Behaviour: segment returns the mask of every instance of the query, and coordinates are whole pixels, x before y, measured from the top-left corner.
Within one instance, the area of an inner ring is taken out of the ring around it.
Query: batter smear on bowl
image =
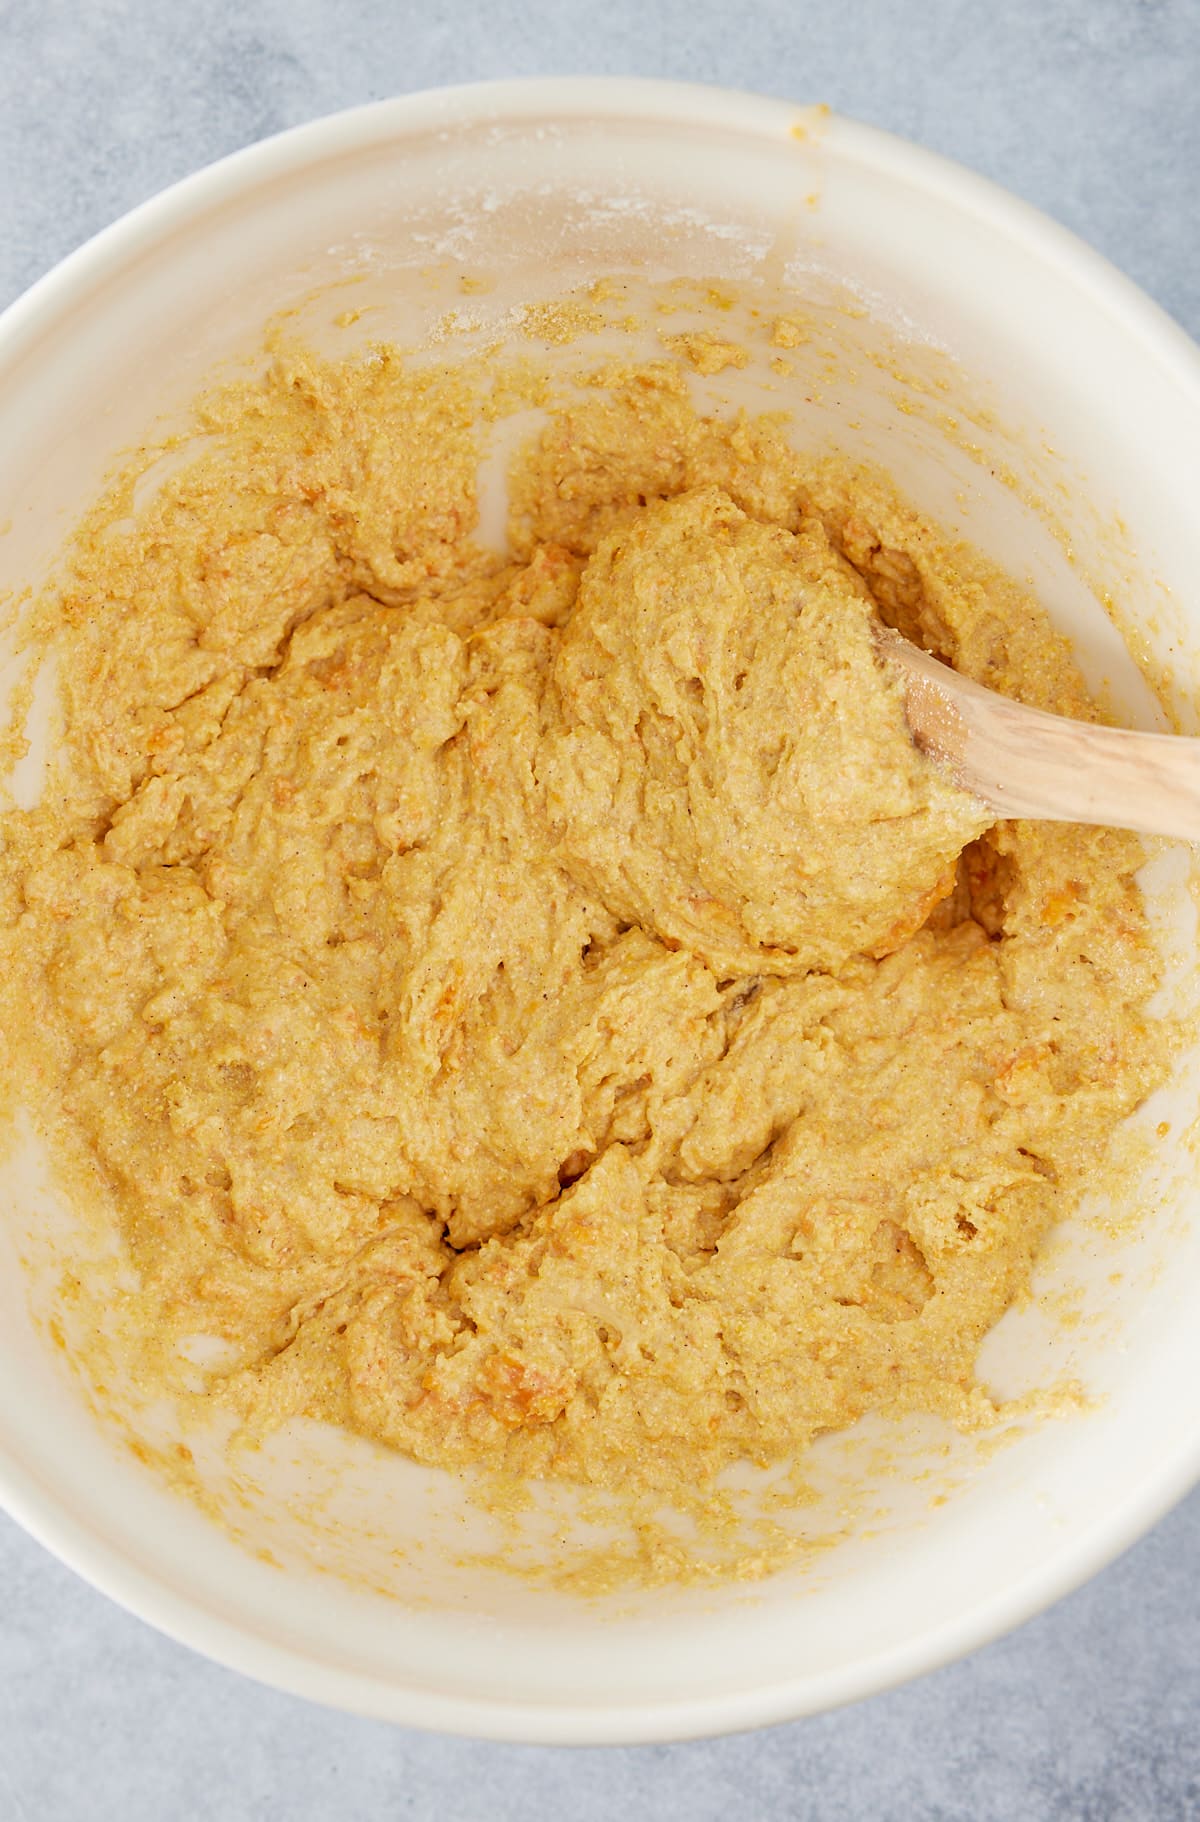
[[[1134,873],[1144,854],[1135,837],[1068,827],[998,825],[915,752],[871,633],[877,615],[978,680],[1064,714],[1093,714],[1064,644],[1033,600],[902,502],[880,475],[794,453],[778,420],[701,416],[675,361],[601,369],[560,397],[513,463],[508,552],[476,542],[476,472],[487,423],[527,399],[480,363],[430,368],[387,349],[341,364],[296,351],[201,403],[202,446],[135,507],[129,477],[85,521],[33,636],[59,667],[63,729],[42,802],[3,819],[3,1015],[11,1057],[55,1142],[96,1160],[140,1282],[128,1341],[167,1388],[195,1372],[180,1350],[199,1332],[227,1344],[207,1389],[260,1433],[301,1412],[363,1433],[421,1460],[679,1494],[738,1460],[777,1463],[864,1413],[936,1412],[967,1424],[991,1409],[973,1374],[980,1339],[1023,1291],[1045,1232],[1100,1178],[1113,1130],[1165,1073],[1162,1030],[1144,1016],[1159,970]]]

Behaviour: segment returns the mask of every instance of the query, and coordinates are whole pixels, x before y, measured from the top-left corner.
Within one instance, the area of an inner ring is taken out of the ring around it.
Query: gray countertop
[[[1200,248],[1194,193],[1200,166],[1200,0],[743,0],[489,0],[0,0],[0,303],[125,209],[203,163],[278,129],[348,105],[424,86],[501,75],[578,72],[650,75],[717,82],[833,106],[912,137],[997,179],[1080,232],[1200,335]],[[1040,1822],[1044,1818],[1177,1822],[1200,1815],[1200,1494],[1195,1494],[1144,1541],[1086,1588],[1007,1639],[915,1685],[833,1715],[751,1736],[681,1746],[577,1751],[505,1747],[424,1736],[315,1709],[208,1664],[115,1609],[0,1517],[0,1822],[319,1819],[548,1818],[813,1818],[817,1822]]]

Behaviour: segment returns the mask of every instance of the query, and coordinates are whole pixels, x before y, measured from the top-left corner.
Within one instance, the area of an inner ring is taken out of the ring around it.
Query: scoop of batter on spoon
[[[719,974],[792,973],[838,966],[855,953],[883,954],[905,942],[953,886],[958,853],[997,817],[915,747],[906,718],[904,679],[879,658],[875,606],[860,578],[834,550],[819,522],[806,520],[797,533],[755,522],[718,488],[707,487],[652,506],[602,541],[587,565],[554,668],[540,770],[561,860],[616,915],[704,958]]]

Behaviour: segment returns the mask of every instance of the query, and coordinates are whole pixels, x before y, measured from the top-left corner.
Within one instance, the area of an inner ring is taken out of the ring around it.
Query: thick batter
[[[1142,1014],[1158,974],[1134,874],[1141,845],[1118,833],[987,823],[913,748],[872,639],[876,612],[983,682],[1067,713],[1089,713],[1076,673],[1035,602],[898,501],[879,477],[795,456],[778,422],[699,418],[675,363],[595,375],[515,462],[509,554],[473,543],[480,371],[416,369],[382,353],[338,366],[297,353],[203,405],[206,447],[136,511],[119,488],[82,527],[65,581],[36,623],[61,668],[65,723],[61,757],[40,807],[4,819],[3,1015],[10,1047],[48,1126],[64,1123],[101,1165],[144,1288],[131,1345],[171,1384],[196,1333],[227,1343],[209,1390],[261,1429],[299,1413],[332,1419],[433,1464],[473,1463],[638,1488],[691,1489],[731,1460],[777,1461],[867,1411],[978,1412],[973,1366],[980,1339],[1023,1289],[1043,1235],[1101,1172],[1111,1131],[1162,1074],[1162,1043]]]

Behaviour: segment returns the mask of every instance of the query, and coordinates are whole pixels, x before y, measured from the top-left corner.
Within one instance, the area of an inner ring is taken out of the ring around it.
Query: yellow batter
[[[136,1346],[167,1384],[184,1382],[182,1349],[199,1333],[228,1344],[209,1389],[262,1429],[299,1412],[334,1420],[433,1464],[471,1463],[671,1493],[740,1458],[774,1462],[868,1410],[973,1414],[978,1342],[1026,1284],[1041,1238],[1099,1174],[1113,1128],[1162,1075],[1163,1044],[1142,1014],[1158,973],[1134,876],[1141,845],[1123,834],[1018,824],[997,827],[914,752],[873,643],[874,612],[989,684],[1067,713],[1089,714],[1076,671],[1034,602],[899,501],[880,477],[795,456],[779,423],[699,418],[675,362],[595,374],[515,460],[508,554],[473,543],[478,419],[503,408],[482,369],[417,369],[379,353],[341,366],[296,353],[202,406],[206,447],[136,511],[119,488],[82,527],[65,581],[36,623],[59,663],[66,723],[60,761],[40,807],[3,821],[2,1019],[29,1096],[98,1160],[144,1286]]]

